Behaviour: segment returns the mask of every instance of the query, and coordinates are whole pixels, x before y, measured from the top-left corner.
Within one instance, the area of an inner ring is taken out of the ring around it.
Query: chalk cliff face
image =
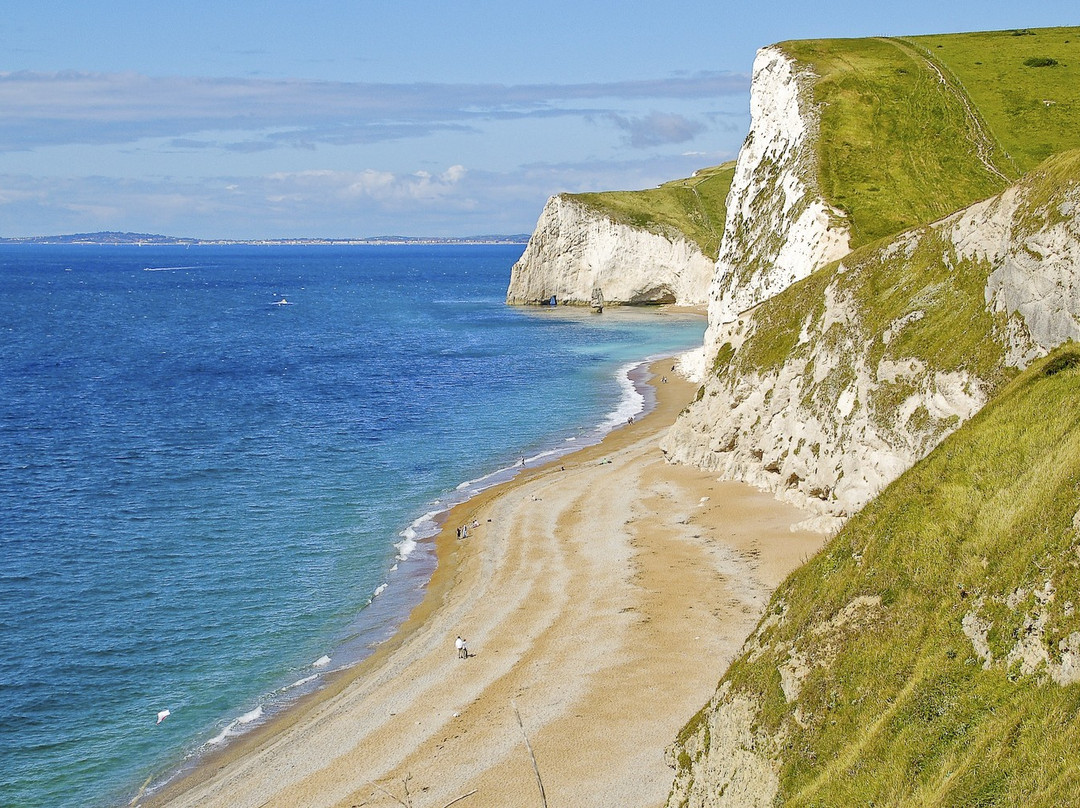
[[[630,226],[570,197],[549,199],[524,255],[513,268],[506,300],[511,303],[586,303],[597,286],[610,303],[709,302],[709,329],[697,362],[703,381],[702,391],[662,443],[671,460],[705,467],[767,489],[817,514],[804,527],[832,531],[978,410],[1011,374],[1066,339],[1080,339],[1080,247],[1076,222],[1078,158],[1066,155],[1007,191],[936,222],[851,254],[846,216],[826,203],[817,187],[818,111],[813,104],[813,72],[777,47],[768,47],[756,56],[751,93],[752,127],[738,158],[727,198],[723,234],[714,266],[689,239]]]
[[[728,201],[724,232],[710,292],[708,343],[715,344],[716,330],[736,319],[739,313],[778,293],[821,266],[848,253],[848,229],[843,215],[825,202],[817,191],[817,168],[814,144],[819,118],[811,100],[813,76],[807,66],[796,63],[776,47],[761,48],[755,60],[751,89],[751,128],[738,157]]]
[[[888,243],[856,252],[728,323],[712,324],[718,348],[699,397],[668,434],[663,446],[672,459],[709,468],[768,489],[819,514],[808,527],[833,530],[982,407],[992,393],[1015,371],[1067,339],[1080,339],[1080,155],[1070,152],[1001,194],[930,225],[904,233]]]
[[[512,269],[506,302],[513,304],[541,304],[554,296],[559,304],[588,304],[594,288],[600,287],[608,304],[640,304],[673,303],[685,305],[705,304],[714,265],[693,242],[677,234],[662,235],[614,221],[606,215],[572,199],[555,195],[546,204],[523,255]]]

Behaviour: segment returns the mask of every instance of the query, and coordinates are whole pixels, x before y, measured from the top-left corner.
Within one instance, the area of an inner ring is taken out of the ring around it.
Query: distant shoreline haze
[[[455,244],[527,244],[530,234],[486,235],[455,237],[416,237],[391,235],[356,238],[277,238],[255,239],[206,239],[123,232],[102,231],[93,233],[41,236],[0,238],[0,244],[85,245],[114,245],[153,246],[172,245],[269,245],[273,246],[292,245],[308,246],[317,245],[343,246],[348,245],[382,245],[393,244],[416,245]]]

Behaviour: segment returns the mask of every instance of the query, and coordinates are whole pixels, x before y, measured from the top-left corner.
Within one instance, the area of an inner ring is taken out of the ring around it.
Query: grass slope
[[[783,43],[783,50],[798,60],[810,64],[818,78],[813,87],[813,101],[820,109],[819,152],[819,188],[827,201],[848,213],[852,231],[852,247],[864,245],[917,224],[929,222],[1003,189],[1007,183],[979,159],[976,140],[962,95],[943,82],[924,57],[905,43],[884,39],[851,40],[812,40]]]
[[[564,198],[572,199],[601,212],[615,221],[667,236],[673,231],[682,234],[697,244],[706,256],[716,259],[723,230],[726,211],[726,199],[734,172],[734,161],[725,164],[700,170],[693,177],[671,181],[653,189],[637,191],[617,191],[593,193],[565,194]]]
[[[1080,32],[1080,28],[1036,30],[1025,36],[1012,36],[1012,32],[889,39],[809,40],[782,43],[784,52],[811,66],[818,77],[811,98],[820,110],[819,153],[819,187],[826,200],[849,214],[853,248],[938,218],[999,191],[1051,154],[1080,146]],[[1057,65],[1035,68],[1024,64],[1031,58],[1053,59]]]
[[[1071,27],[914,37],[906,40],[946,68],[971,100],[995,139],[1003,146],[1016,171],[1027,172],[1050,155],[1080,146],[1080,27]]]
[[[1017,378],[975,417],[861,511],[823,551],[790,577],[776,593],[752,651],[733,663],[725,678],[733,693],[751,694],[760,706],[759,725],[777,744],[780,755],[780,803],[788,806],[861,805],[920,806],[1056,806],[1073,804],[1080,787],[1080,684],[1056,685],[1047,674],[1069,644],[1080,640],[1080,449],[1080,349],[1070,343]],[[789,703],[781,689],[781,672],[796,657],[804,664],[799,696]],[[986,630],[988,655],[980,654],[963,629],[973,614]],[[1025,647],[1042,649],[1050,663],[1026,667],[1014,654]]]

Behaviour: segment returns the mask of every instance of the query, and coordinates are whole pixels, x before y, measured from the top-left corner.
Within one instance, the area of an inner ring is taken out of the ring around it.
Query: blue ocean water
[[[512,308],[501,302],[519,246],[349,247],[25,247],[0,247],[0,665],[0,806],[93,806],[126,804],[147,780],[160,777],[319,684],[318,675],[356,660],[390,634],[419,596],[433,561],[423,540],[432,515],[517,459],[583,443],[603,422],[621,422],[636,404],[625,378],[627,363],[700,345],[704,319],[614,309],[599,317],[583,311]]]

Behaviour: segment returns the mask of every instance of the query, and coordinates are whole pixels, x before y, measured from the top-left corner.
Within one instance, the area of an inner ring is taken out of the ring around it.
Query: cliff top
[[[789,56],[810,66],[816,78],[809,92],[821,115],[818,139],[818,186],[826,201],[849,215],[853,248],[932,220],[1000,191],[1049,155],[1080,146],[1080,28],[1057,28],[903,38],[839,39],[783,42],[779,47]]]
[[[668,236],[678,233],[695,242],[706,256],[716,259],[723,230],[726,211],[725,203],[734,172],[734,161],[720,165],[701,169],[689,178],[674,180],[653,189],[634,191],[615,191],[573,194],[563,194],[562,198],[573,200],[603,213],[614,221]]]

